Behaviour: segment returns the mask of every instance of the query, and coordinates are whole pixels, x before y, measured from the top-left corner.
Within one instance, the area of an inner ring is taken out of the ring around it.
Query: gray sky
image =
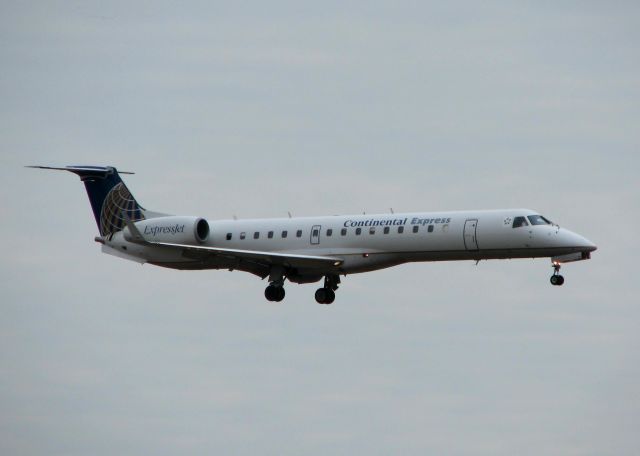
[[[0,259],[0,453],[9,455],[164,454],[431,454],[636,455],[640,444],[640,313],[637,276],[640,119],[640,8],[636,2],[448,2],[279,3],[83,2],[0,2],[0,168],[3,253]],[[182,272],[138,265],[101,254],[92,237],[97,233],[83,187],[75,176],[24,169],[25,164],[107,164],[138,172],[125,180],[140,202],[149,209],[219,218],[371,212],[530,207],[599,244],[592,261],[565,266],[565,287],[550,287],[548,260],[414,264],[346,278],[332,307],[314,304],[315,285],[289,285],[283,303],[267,303],[262,296],[265,283],[245,273]]]

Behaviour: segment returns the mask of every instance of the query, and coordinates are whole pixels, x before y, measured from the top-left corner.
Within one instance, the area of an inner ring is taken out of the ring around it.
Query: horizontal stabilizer
[[[77,174],[84,173],[94,173],[98,174],[103,173],[105,174],[111,172],[112,168],[108,167],[90,166],[75,166],[55,167],[35,165],[29,165],[24,167],[31,168],[53,170],[61,170],[66,171],[73,172]],[[134,172],[122,171],[118,170],[118,174],[135,174]]]

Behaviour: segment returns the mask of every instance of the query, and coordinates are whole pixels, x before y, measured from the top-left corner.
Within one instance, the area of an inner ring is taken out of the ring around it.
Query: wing
[[[259,251],[231,249],[159,242],[154,242],[146,241],[147,245],[153,245],[167,247],[182,250],[185,256],[206,256],[210,255],[223,257],[232,260],[249,261],[267,266],[282,266],[286,268],[317,269],[338,269],[343,263],[342,259],[334,257],[316,256]]]

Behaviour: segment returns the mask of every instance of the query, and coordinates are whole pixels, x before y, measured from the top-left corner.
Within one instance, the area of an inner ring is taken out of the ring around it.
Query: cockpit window
[[[524,226],[528,226],[528,224],[526,218],[523,216],[519,216],[514,218],[512,227],[515,228],[521,227]]]
[[[531,215],[527,217],[531,225],[547,225],[552,223],[549,220],[544,217],[540,215]]]

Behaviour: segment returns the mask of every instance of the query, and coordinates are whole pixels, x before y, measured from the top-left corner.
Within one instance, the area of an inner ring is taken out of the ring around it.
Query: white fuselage
[[[585,238],[555,224],[530,224],[514,227],[514,219],[537,215],[536,211],[525,209],[508,209],[502,210],[350,215],[342,216],[208,221],[211,233],[201,245],[215,248],[331,257],[341,259],[338,274],[360,273],[414,261],[472,260],[492,259],[579,256],[568,260],[585,259],[597,247]],[[108,252],[166,267],[181,269],[237,269],[257,273],[249,262],[241,262],[223,255],[208,256],[184,254],[173,249],[130,243],[120,231],[104,243]],[[136,223],[147,239],[170,242],[181,233],[165,223],[163,217],[141,221]],[[317,280],[327,272],[316,268],[298,268],[289,278],[298,282],[309,282]]]

